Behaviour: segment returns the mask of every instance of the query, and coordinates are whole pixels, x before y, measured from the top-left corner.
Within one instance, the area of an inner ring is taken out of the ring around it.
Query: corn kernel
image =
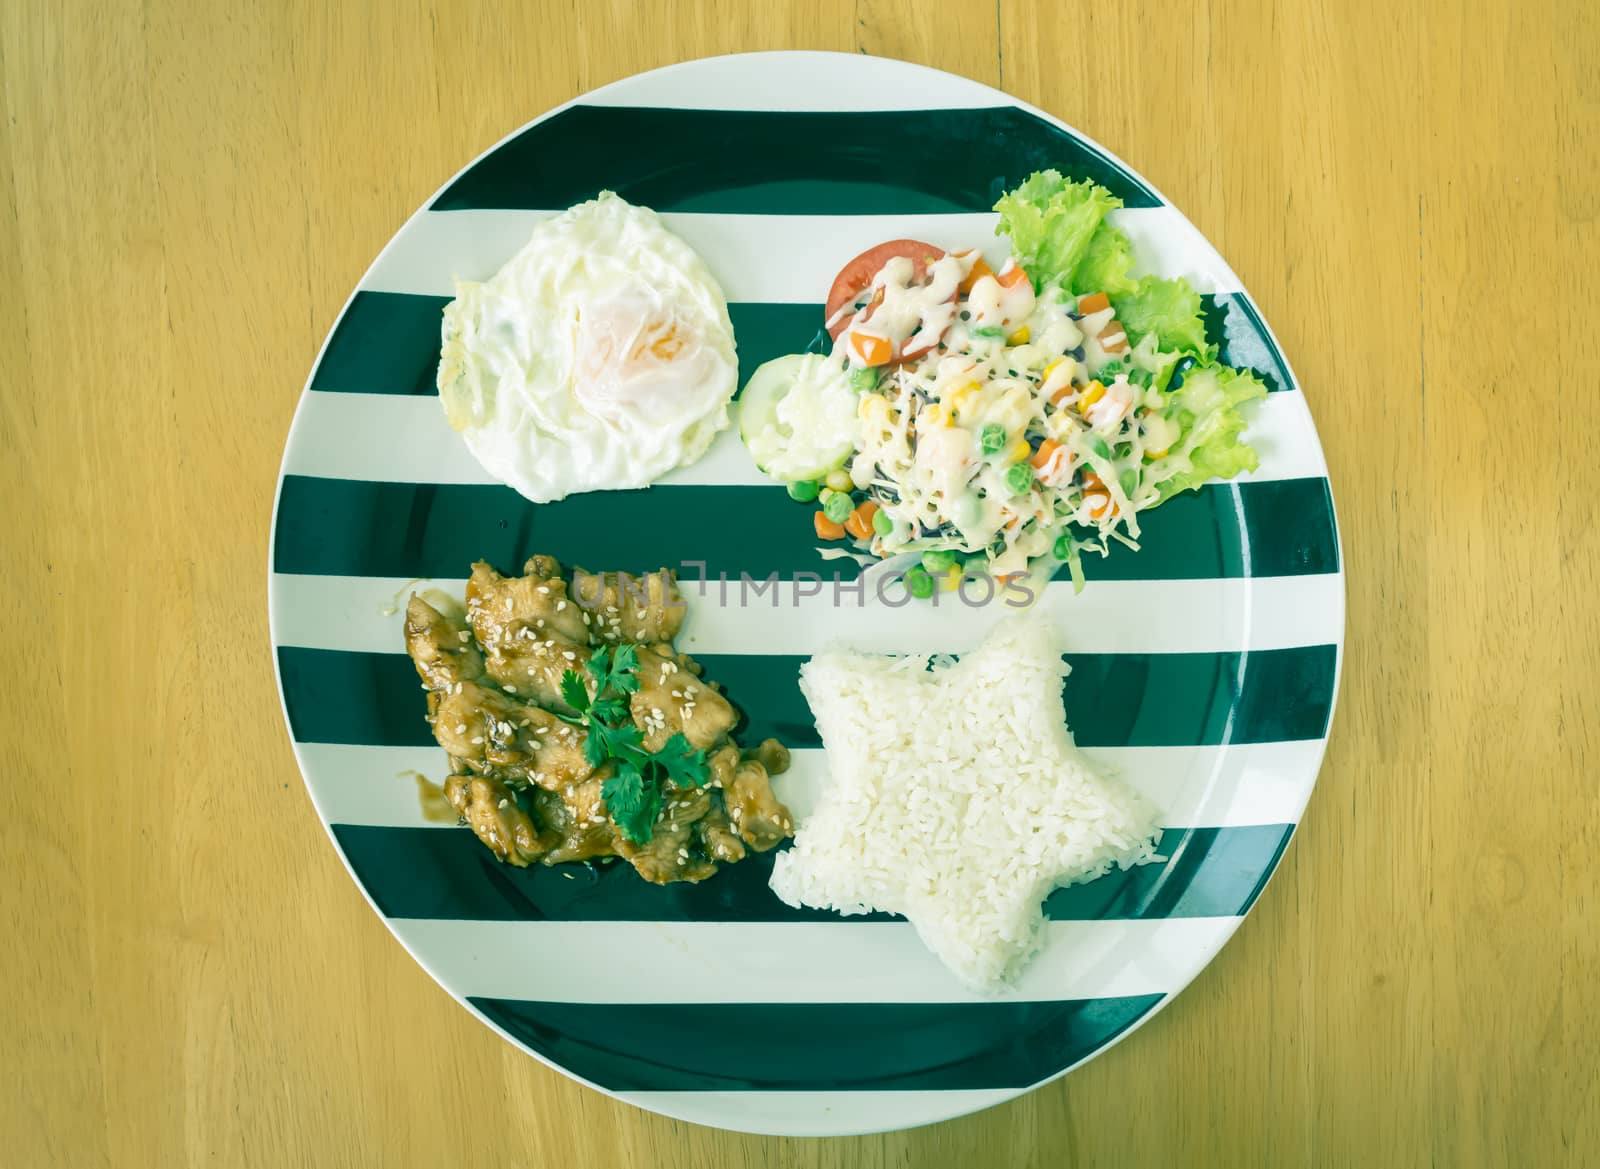
[[[1020,327],[1007,338],[1007,343],[1013,345],[1020,345],[1025,343],[1031,338],[1031,332],[1027,324]]]
[[[1106,393],[1106,387],[1100,382],[1096,380],[1090,382],[1079,399],[1078,405],[1080,412],[1085,412]]]
[[[959,564],[954,564],[937,578],[938,586],[941,591],[953,591],[959,588],[963,575],[963,567]]]
[[[1032,453],[1032,449],[1026,439],[1019,438],[1013,443],[1008,452],[1010,461],[1014,463],[1029,459]]]
[[[887,400],[881,395],[873,393],[865,393],[860,396],[858,411],[861,418],[869,423],[887,425],[892,421],[891,410]]]
[[[846,492],[852,490],[853,482],[849,473],[842,469],[835,469],[827,474],[825,481],[827,487],[836,492]]]
[[[951,411],[956,414],[961,414],[970,408],[981,391],[980,385],[974,381],[970,381],[961,385],[948,396],[947,403]]]
[[[1169,452],[1169,448],[1163,448],[1158,451],[1146,451],[1144,456],[1146,459],[1155,460],[1165,457]]]

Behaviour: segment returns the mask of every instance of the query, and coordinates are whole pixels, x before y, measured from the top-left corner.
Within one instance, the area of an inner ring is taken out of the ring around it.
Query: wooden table
[[[1600,9],[1585,0],[1279,5],[945,3],[872,0],[690,6],[556,3],[467,11],[452,4],[48,4],[0,5],[0,251],[7,293],[0,317],[0,478],[8,776],[1,818],[0,1162],[10,1165],[1138,1165],[1600,1165],[1600,472]],[[1264,307],[1307,388],[1331,465],[1349,572],[1349,644],[1332,748],[1305,823],[1277,879],[1236,938],[1170,1011],[1069,1079],[994,1111],[920,1131],[844,1141],[773,1141],[697,1129],[613,1103],[522,1056],[453,1004],[390,938],[329,849],[290,756],[267,653],[265,570],[270,504],[287,425],[318,345],[365,264],[442,178],[518,123],[597,84],[684,57],[775,46],[856,50],[922,61],[1003,87],[1080,127],[1140,167],[1218,245]]]

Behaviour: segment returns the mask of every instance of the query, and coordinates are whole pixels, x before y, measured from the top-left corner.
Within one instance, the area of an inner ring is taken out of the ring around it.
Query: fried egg
[[[607,192],[536,226],[527,244],[491,278],[481,283],[457,280],[454,299],[444,308],[438,389],[448,419],[486,471],[537,503],[584,491],[645,487],[671,470],[697,460],[729,421],[728,405],[737,385],[735,346],[724,293],[700,257],[662,224],[657,213]]]

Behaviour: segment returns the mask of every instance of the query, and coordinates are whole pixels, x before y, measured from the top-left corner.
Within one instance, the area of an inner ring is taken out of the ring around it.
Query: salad
[[[791,498],[814,507],[815,535],[865,562],[904,557],[909,591],[922,597],[978,572],[1002,579],[1065,565],[1081,590],[1084,553],[1106,554],[1113,540],[1138,549],[1139,515],[1189,488],[1256,469],[1256,453],[1242,440],[1244,404],[1267,393],[1255,374],[1221,365],[1207,340],[1200,298],[1185,280],[1133,275],[1130,240],[1105,217],[1121,202],[1094,182],[1073,182],[1044,170],[998,200],[999,233],[1009,237],[1011,256],[996,270],[975,247],[954,253],[913,239],[889,241],[851,260],[834,280],[826,306],[830,351],[783,356],[757,368],[741,396],[741,438],[762,470],[787,484]]]

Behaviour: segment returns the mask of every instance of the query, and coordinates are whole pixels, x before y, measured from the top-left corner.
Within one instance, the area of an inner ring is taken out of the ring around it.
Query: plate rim
[[[1348,588],[1345,553],[1331,467],[1325,477],[1338,566],[1338,631],[1326,728],[1316,754],[1316,768],[1283,843],[1248,907],[1205,947],[1191,952],[1203,956],[1154,1006],[1104,1044],[1047,1077],[992,1100],[906,1122],[821,1128],[741,1125],[737,1110],[716,1121],[675,1106],[679,1095],[612,1090],[591,1081],[520,1041],[445,982],[430,962],[407,942],[359,877],[339,843],[313,785],[290,719],[277,649],[280,620],[274,561],[281,498],[291,450],[303,421],[308,392],[330,344],[367,279],[406,233],[458,179],[521,134],[573,107],[625,89],[639,81],[735,58],[814,62],[821,67],[862,68],[862,62],[889,62],[944,85],[953,80],[994,97],[996,106],[1013,106],[1074,137],[1144,186],[1202,240],[1218,265],[1254,304],[1248,288],[1214,244],[1154,183],[1103,144],[1052,114],[985,82],[896,57],[828,50],[767,50],[695,57],[621,77],[553,106],[509,131],[460,167],[400,223],[364,270],[327,329],[298,396],[277,471],[266,552],[269,651],[280,710],[300,777],[327,839],[356,888],[389,933],[438,988],[511,1046],[581,1085],[648,1112],[717,1130],[784,1137],[847,1137],[901,1131],[958,1119],[1018,1099],[1057,1081],[1115,1047],[1161,1013],[1199,978],[1254,910],[1279,873],[1304,821],[1305,811],[1320,779],[1337,714],[1348,630]],[[1257,305],[1256,321],[1271,342],[1294,386],[1304,388],[1266,315]],[[1320,449],[1327,454],[1308,401],[1301,396]],[[1255,588],[1253,579],[1246,593],[1247,609],[1254,610]],[[941,1095],[939,1090],[918,1089],[929,1100]]]

